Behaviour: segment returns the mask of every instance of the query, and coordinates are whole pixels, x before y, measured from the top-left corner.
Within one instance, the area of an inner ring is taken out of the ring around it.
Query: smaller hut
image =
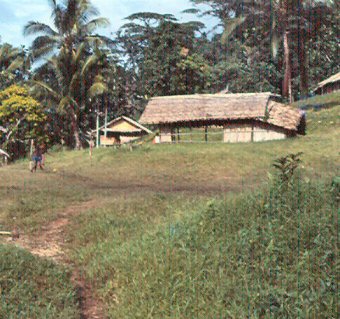
[[[338,73],[319,83],[315,89],[313,90],[315,94],[320,95],[331,93],[335,91],[340,90],[340,72],[338,72]]]
[[[137,122],[125,116],[120,117],[115,119],[104,125],[99,128],[100,140],[100,146],[111,146],[119,144],[128,143],[138,139],[153,132],[151,131]],[[96,135],[96,130],[92,130],[92,135]]]

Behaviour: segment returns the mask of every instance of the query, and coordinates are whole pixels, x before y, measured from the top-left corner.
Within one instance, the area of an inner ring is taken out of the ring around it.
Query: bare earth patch
[[[40,232],[30,235],[20,234],[19,238],[13,240],[9,239],[8,242],[25,249],[29,251],[33,254],[43,258],[48,258],[53,260],[58,263],[69,265],[69,261],[65,251],[65,232],[66,228],[70,222],[71,217],[76,216],[89,209],[96,207],[98,201],[94,200],[91,200],[86,202],[68,207],[57,215],[57,219],[41,227]],[[81,319],[105,319],[104,305],[93,295],[93,291],[91,287],[81,275],[78,269],[73,269],[72,281],[77,290],[81,314]]]

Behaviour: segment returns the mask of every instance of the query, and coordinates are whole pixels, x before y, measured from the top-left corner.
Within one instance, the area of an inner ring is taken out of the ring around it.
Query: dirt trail
[[[76,205],[70,206],[63,211],[57,214],[57,219],[43,226],[40,231],[32,235],[20,234],[20,237],[12,242],[16,245],[29,251],[33,254],[42,257],[51,259],[58,263],[63,264],[70,265],[70,264],[65,251],[65,232],[71,218],[80,214],[85,211],[95,207],[97,207],[98,202],[96,200],[92,200]],[[93,296],[93,291],[91,287],[80,274],[79,270],[75,268],[73,271],[72,281],[77,291],[81,315],[80,319],[105,319],[104,308],[101,302]]]

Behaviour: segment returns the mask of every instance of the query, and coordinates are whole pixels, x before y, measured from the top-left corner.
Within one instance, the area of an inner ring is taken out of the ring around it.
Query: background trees
[[[24,28],[24,34],[36,36],[30,49],[15,48],[8,44],[0,44],[0,89],[4,89],[14,83],[24,83],[29,86],[47,118],[47,125],[52,143],[64,142],[71,147],[80,148],[85,143],[87,132],[95,127],[97,114],[106,114],[109,119],[121,115],[128,115],[137,118],[141,114],[148,98],[153,96],[219,92],[226,89],[230,92],[246,92],[269,91],[282,94],[288,101],[307,96],[317,82],[339,71],[339,11],[334,1],[274,0],[191,0],[194,7],[184,11],[196,15],[198,21],[179,22],[174,15],[149,12],[134,13],[126,18],[126,22],[111,39],[96,33],[99,27],[107,27],[110,21],[99,16],[99,11],[92,5],[90,0],[50,0],[53,26],[34,21],[29,22]],[[199,20],[203,16],[213,16],[216,23],[208,28]],[[100,125],[104,124],[104,117],[100,117]]]
[[[7,150],[9,154],[15,157],[21,153],[25,153],[25,146],[30,144],[28,142],[30,138],[39,136],[40,141],[47,137],[47,132],[44,132],[44,124],[46,117],[39,102],[29,95],[27,88],[15,85],[13,85],[0,92],[0,142],[3,148]]]
[[[266,1],[262,0],[250,1],[241,1],[233,0],[229,1],[211,0],[192,0],[191,2],[199,8],[202,4],[209,8],[202,12],[199,10],[193,11],[203,15],[210,15],[218,18],[222,42],[228,44],[223,48],[227,53],[232,47],[237,46],[237,52],[243,52],[247,58],[247,65],[253,69],[245,73],[243,78],[247,78],[246,73],[253,73],[255,82],[248,84],[248,90],[252,86],[256,88],[256,83],[261,83],[269,88],[272,86],[274,90],[279,90],[283,97],[290,101],[299,96],[307,96],[310,88],[314,86],[320,79],[309,84],[310,72],[319,63],[311,64],[311,56],[317,54],[315,43],[320,37],[325,39],[325,33],[333,30],[332,34],[322,45],[332,44],[333,49],[338,51],[338,44],[339,25],[336,21],[337,12],[335,3],[331,1],[278,0]],[[334,51],[329,62],[336,61],[339,65],[339,59]],[[244,64],[241,59],[237,62],[237,70]],[[330,74],[337,68],[333,64],[333,68],[327,72]],[[325,51],[321,46],[317,49]]]
[[[5,88],[16,82],[23,81],[28,74],[30,66],[30,62],[28,54],[23,48],[16,48],[11,45],[7,43],[3,43],[5,44],[0,44],[0,89]]]

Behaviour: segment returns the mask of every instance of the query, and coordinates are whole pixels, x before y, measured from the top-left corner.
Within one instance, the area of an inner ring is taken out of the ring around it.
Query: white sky
[[[28,48],[33,38],[34,37],[23,37],[23,27],[29,21],[33,20],[50,24],[50,9],[48,4],[48,0],[0,0],[0,30],[1,42],[8,42],[15,46],[25,45]],[[119,29],[119,27],[125,23],[124,18],[133,13],[150,11],[163,14],[167,13],[174,14],[179,21],[198,20],[195,16],[185,14],[181,14],[181,11],[192,7],[190,0],[92,0],[92,2],[100,11],[100,15],[109,19],[112,25],[101,33],[108,36]],[[212,19],[206,18],[202,21],[208,25],[213,24]]]

